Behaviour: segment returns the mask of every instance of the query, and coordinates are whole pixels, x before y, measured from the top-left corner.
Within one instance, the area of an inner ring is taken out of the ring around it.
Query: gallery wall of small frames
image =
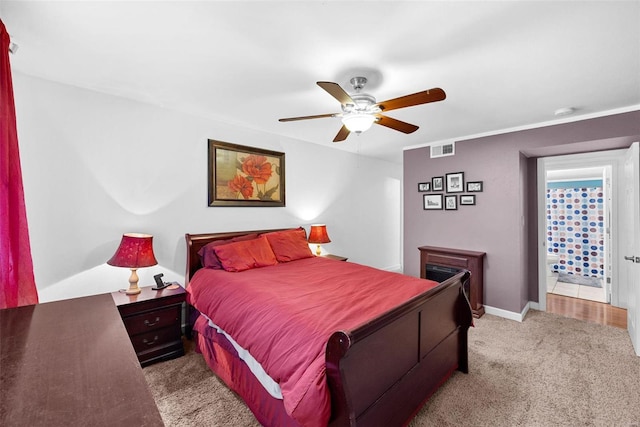
[[[464,172],[456,172],[452,173],[448,173],[443,176],[432,177],[430,181],[418,183],[418,192],[423,193],[423,210],[457,210],[459,206],[468,206],[476,204],[476,194],[467,194],[470,193],[478,193],[483,191],[483,181],[465,181],[464,176]]]

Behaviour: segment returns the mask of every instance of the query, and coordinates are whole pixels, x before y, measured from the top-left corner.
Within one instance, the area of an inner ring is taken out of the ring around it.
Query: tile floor
[[[560,295],[588,300],[607,303],[605,292],[603,288],[599,288],[588,286],[579,285],[571,283],[559,282],[557,273],[553,273],[553,276],[547,276],[547,292]]]

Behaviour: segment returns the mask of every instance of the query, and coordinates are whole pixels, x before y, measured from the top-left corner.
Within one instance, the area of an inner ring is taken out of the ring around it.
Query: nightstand
[[[117,292],[111,294],[119,312],[140,363],[143,367],[154,363],[184,355],[184,348],[182,340],[182,316],[183,304],[186,299],[186,291],[181,287],[174,289],[153,290],[149,287],[141,287],[141,294],[133,295]]]
[[[346,257],[344,257],[336,255],[330,254],[325,254],[327,255],[322,255],[322,256],[327,258],[336,260],[341,261],[346,261],[349,259]]]

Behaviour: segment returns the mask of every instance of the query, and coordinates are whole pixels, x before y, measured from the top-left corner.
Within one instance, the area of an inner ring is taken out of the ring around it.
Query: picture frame
[[[482,192],[483,190],[483,181],[470,181],[466,183],[466,191],[469,192]]]
[[[446,174],[446,193],[456,193],[464,191],[464,172],[457,172],[455,173],[450,173]]]
[[[208,144],[208,206],[213,207],[219,206],[232,207],[285,207],[285,153],[262,149],[209,139]]]
[[[430,191],[431,185],[431,183],[429,182],[421,182],[423,183],[418,183],[418,191],[421,192],[426,192]]]
[[[423,210],[443,210],[443,194],[424,194],[423,197]]]
[[[474,195],[460,195],[460,205],[475,205],[476,203],[476,196]]]
[[[431,186],[433,191],[442,191],[444,188],[444,179],[443,175],[438,177],[432,177],[432,186]]]
[[[445,196],[445,210],[457,210],[457,196],[455,195],[449,195]]]

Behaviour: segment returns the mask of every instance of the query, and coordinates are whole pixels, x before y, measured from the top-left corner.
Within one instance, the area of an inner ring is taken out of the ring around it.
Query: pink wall
[[[428,245],[472,250],[486,252],[484,301],[485,305],[513,312],[520,313],[528,301],[537,301],[537,280],[536,239],[537,227],[536,184],[536,157],[623,148],[640,139],[640,110],[627,113],[457,142],[455,156],[430,159],[428,147],[404,151],[404,273],[419,277],[419,246]],[[425,211],[422,207],[422,193],[417,193],[417,183],[429,181],[432,177],[463,171],[465,181],[484,181],[484,191],[476,194],[476,206],[459,206],[457,211]]]

